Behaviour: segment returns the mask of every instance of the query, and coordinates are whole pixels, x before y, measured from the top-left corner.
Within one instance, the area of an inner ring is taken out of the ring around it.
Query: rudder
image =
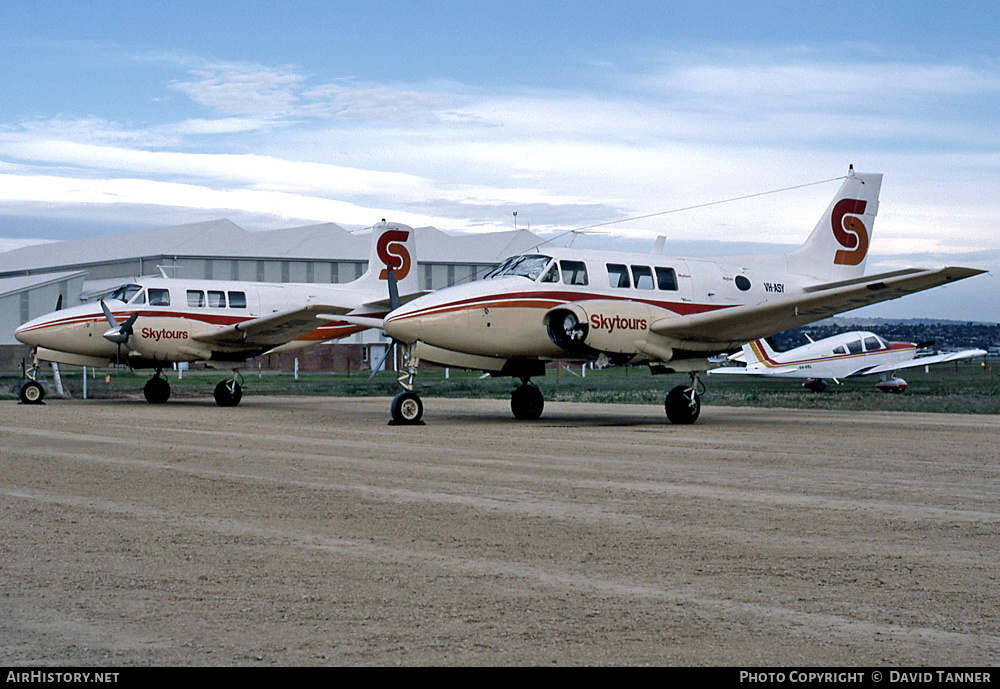
[[[864,275],[877,208],[882,177],[881,173],[855,173],[852,168],[837,193],[802,247],[786,255],[788,271],[825,282],[855,278]]]

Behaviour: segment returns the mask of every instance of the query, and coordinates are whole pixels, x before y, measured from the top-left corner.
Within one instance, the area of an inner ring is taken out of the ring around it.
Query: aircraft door
[[[676,276],[677,286],[676,294],[680,302],[690,302],[694,301],[694,286],[691,267],[687,261],[680,261],[675,259],[671,259],[667,267],[672,268]],[[659,284],[659,271],[656,266],[653,271],[657,272],[657,280]],[[660,262],[655,264],[660,267]]]
[[[743,290],[738,286],[736,278],[743,275],[747,272],[737,266],[719,263],[714,261],[699,261],[690,263],[693,283],[694,301],[701,303],[728,304],[742,303]]]

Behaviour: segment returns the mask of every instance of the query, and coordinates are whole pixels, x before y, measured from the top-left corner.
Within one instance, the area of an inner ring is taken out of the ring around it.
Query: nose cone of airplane
[[[45,328],[49,319],[46,315],[24,323],[15,330],[14,335],[17,340],[32,347],[39,346],[44,346],[43,342],[46,338]]]
[[[82,305],[51,312],[26,322],[16,329],[14,335],[17,340],[32,347],[39,347],[68,352],[67,348],[79,345],[79,329],[89,322],[97,320],[93,305]],[[87,343],[91,338],[84,335],[83,342]]]
[[[415,313],[410,304],[397,309],[388,315],[384,322],[384,329],[389,336],[398,341],[410,344],[416,342],[419,337],[421,317]]]

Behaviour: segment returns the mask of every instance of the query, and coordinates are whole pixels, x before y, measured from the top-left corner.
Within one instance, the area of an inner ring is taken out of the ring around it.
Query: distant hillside
[[[910,319],[902,320],[836,317],[784,332],[769,338],[776,351],[783,351],[807,343],[804,333],[816,340],[837,334],[857,330],[869,330],[889,341],[932,342],[937,350],[980,348],[988,350],[1000,347],[1000,324],[924,319]]]

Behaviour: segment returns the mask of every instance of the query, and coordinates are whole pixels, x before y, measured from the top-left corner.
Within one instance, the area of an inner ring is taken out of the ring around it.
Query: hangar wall
[[[20,361],[20,346],[12,334],[21,323],[54,310],[59,293],[67,306],[94,300],[138,276],[165,274],[170,277],[264,282],[347,283],[361,276],[367,269],[371,234],[350,232],[333,223],[261,232],[248,232],[226,219],[200,223],[31,246],[0,254],[0,347],[12,351],[0,354],[0,368],[9,360]],[[526,230],[452,236],[433,228],[417,228],[417,264],[421,289],[434,290],[479,278],[495,264],[510,256],[545,242]],[[379,332],[365,331],[338,342],[347,345],[383,344],[386,340]]]

